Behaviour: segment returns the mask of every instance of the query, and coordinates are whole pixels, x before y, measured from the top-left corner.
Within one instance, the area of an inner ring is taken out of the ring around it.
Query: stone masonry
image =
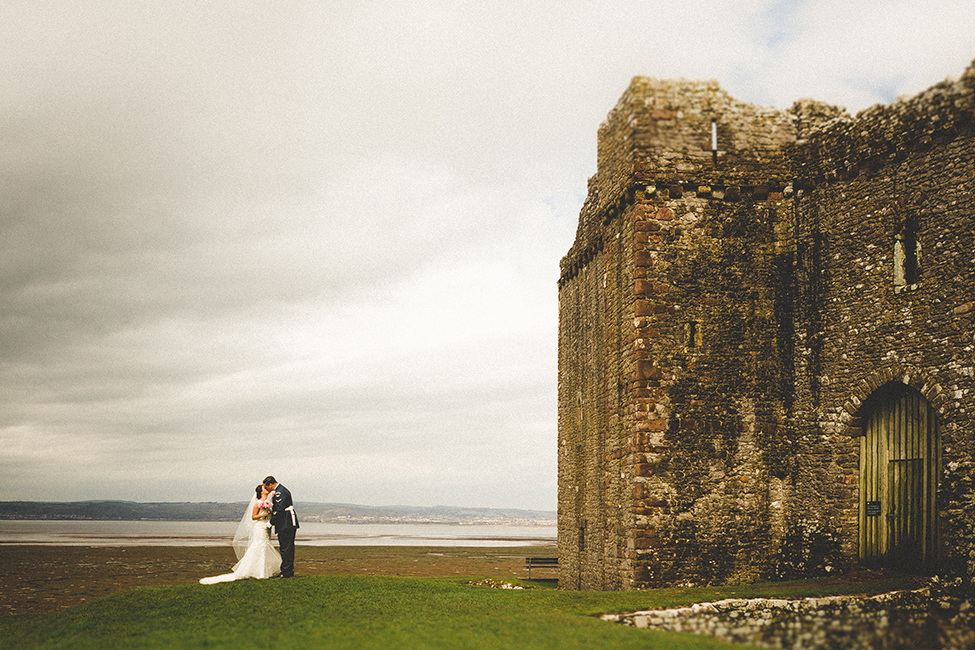
[[[948,590],[925,587],[911,591],[898,591],[872,596],[837,596],[797,599],[729,599],[674,608],[601,615],[603,620],[640,628],[700,634],[714,637],[726,642],[772,648],[804,650],[933,650],[939,649],[970,650],[975,647],[975,611],[971,597],[960,596]]]
[[[841,108],[800,100],[788,112],[738,102],[713,83],[635,78],[599,130],[597,172],[590,180],[575,242],[561,263],[559,351],[559,528],[560,587],[572,589],[629,589],[664,585],[737,583],[844,571],[860,563],[860,440],[875,397],[894,386],[910,387],[935,410],[940,440],[936,495],[937,547],[918,569],[975,578],[975,417],[971,391],[975,388],[975,123],[975,63],[956,81],[946,81],[915,97],[848,116]]]

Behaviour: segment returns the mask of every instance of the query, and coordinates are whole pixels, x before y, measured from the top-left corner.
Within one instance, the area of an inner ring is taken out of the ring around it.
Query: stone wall
[[[806,101],[787,112],[741,104],[715,84],[635,78],[598,132],[598,172],[591,180],[575,243],[561,263],[559,358],[559,580],[563,588],[620,589],[683,583],[727,583],[842,569],[856,564],[860,404],[887,380],[908,381],[932,401],[942,420],[946,467],[942,497],[945,555],[957,570],[973,573],[972,514],[972,434],[967,397],[973,377],[971,311],[973,252],[971,73],[956,84],[944,84],[912,100],[850,118],[837,108]],[[903,225],[909,222],[924,253],[904,261]]]
[[[800,252],[797,269],[796,336],[797,416],[801,433],[798,457],[804,476],[817,478],[799,485],[799,497],[842,545],[845,557],[857,557],[857,504],[855,497],[863,405],[872,392],[891,381],[911,385],[927,398],[938,413],[944,459],[939,501],[943,569],[975,576],[975,505],[972,501],[972,461],[975,456],[972,406],[975,366],[972,308],[975,291],[975,138],[972,115],[975,108],[975,66],[960,81],[943,83],[913,98],[867,110],[854,118],[838,117],[821,128],[804,132],[795,153],[797,242]],[[912,230],[916,267],[907,281],[898,276],[897,266],[903,264],[905,227]]]

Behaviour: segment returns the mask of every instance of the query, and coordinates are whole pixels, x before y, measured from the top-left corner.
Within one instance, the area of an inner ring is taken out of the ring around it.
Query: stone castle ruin
[[[672,585],[736,583],[837,573],[859,566],[881,566],[975,579],[975,194],[975,62],[959,80],[941,83],[915,97],[868,109],[853,117],[833,106],[804,100],[785,111],[738,102],[712,83],[635,78],[598,132],[598,170],[589,183],[575,242],[561,263],[559,345],[559,585],[569,589],[629,589]]]

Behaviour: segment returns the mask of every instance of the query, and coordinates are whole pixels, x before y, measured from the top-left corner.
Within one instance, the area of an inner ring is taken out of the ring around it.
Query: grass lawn
[[[633,629],[599,620],[590,615],[722,598],[764,595],[793,596],[823,593],[823,586],[814,582],[697,589],[671,589],[640,592],[575,592],[550,589],[510,590],[471,586],[466,578],[431,578],[337,575],[297,577],[291,580],[244,581],[207,586],[192,584],[131,589],[58,612],[22,614],[0,617],[0,649],[51,648],[262,648],[384,649],[465,648],[484,650],[507,648],[598,649],[738,648],[704,637]]]
[[[506,590],[473,586],[457,578],[408,578],[336,575],[301,577],[290,580],[246,581],[209,586],[193,585],[136,588],[56,613],[15,615],[0,618],[0,648],[248,648],[420,649],[427,648],[467,648],[483,650],[498,648],[707,648],[730,647],[707,638],[642,631],[601,621],[586,615],[674,602],[674,594],[565,592],[550,589]]]
[[[857,578],[715,588],[654,590],[642,592],[576,592],[551,589],[555,581],[534,581],[542,589],[508,590],[471,586],[469,580],[485,577],[525,583],[524,556],[547,554],[534,548],[299,547],[297,579],[249,581],[205,586],[197,584],[199,577],[226,572],[234,559],[229,549],[181,547],[107,548],[6,546],[0,575],[0,648],[217,648],[279,650],[306,648],[404,649],[443,648],[583,648],[601,650],[629,648],[738,648],[704,637],[638,630],[598,620],[592,614],[627,611],[733,597],[792,597],[846,593],[877,593],[911,586],[900,577],[869,574]]]

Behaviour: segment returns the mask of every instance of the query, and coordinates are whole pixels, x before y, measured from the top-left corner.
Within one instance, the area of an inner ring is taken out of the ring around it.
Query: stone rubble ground
[[[522,590],[527,589],[538,589],[534,586],[515,584],[510,582],[488,579],[483,579],[481,580],[469,582],[469,585],[493,588],[504,589]]]
[[[723,641],[783,649],[822,650],[830,649],[859,650],[941,649],[948,650],[975,650],[975,608],[972,595],[950,595],[940,588],[928,586],[917,590],[891,592],[871,597],[855,596],[839,596],[799,599],[729,599],[677,608],[602,615],[603,620],[643,628],[708,635]]]

